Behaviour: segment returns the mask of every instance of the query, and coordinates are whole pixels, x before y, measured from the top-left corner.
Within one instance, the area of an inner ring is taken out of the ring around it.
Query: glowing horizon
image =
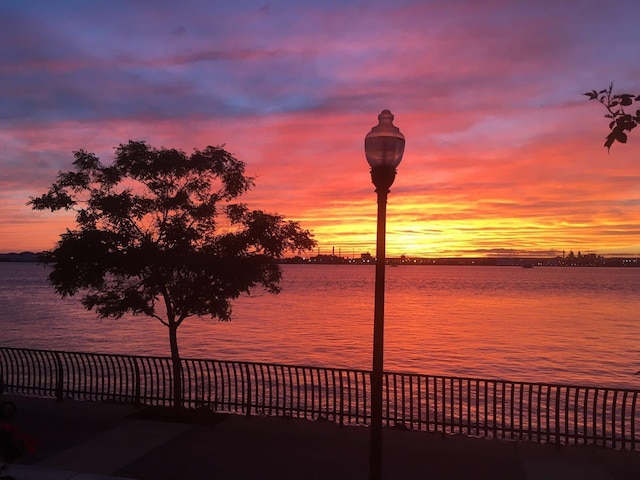
[[[616,90],[640,93],[638,67],[631,61],[640,43],[631,0],[611,2],[605,19],[597,5],[497,1],[481,6],[476,2],[406,1],[393,5],[373,1],[367,8],[347,2],[285,2],[267,6],[249,1],[241,5],[208,6],[189,1],[178,11],[144,2],[133,8],[117,1],[98,7],[36,2],[38,9],[13,2],[0,8],[1,35],[14,47],[2,59],[0,138],[4,147],[0,175],[0,253],[47,250],[73,221],[72,215],[35,212],[25,205],[29,198],[44,193],[60,170],[70,170],[73,150],[86,149],[110,164],[114,147],[131,139],[187,151],[220,144],[247,164],[247,174],[256,177],[256,187],[244,198],[249,206],[281,214],[315,233],[321,253],[342,252],[343,256],[375,251],[376,200],[363,150],[363,140],[382,109],[390,109],[406,139],[406,151],[388,200],[387,254],[427,257],[560,254],[563,250],[604,255],[640,255],[640,165],[637,160],[640,132],[632,132],[627,145],[616,144],[609,154],[602,146],[608,128],[603,109],[581,93],[616,82]]]

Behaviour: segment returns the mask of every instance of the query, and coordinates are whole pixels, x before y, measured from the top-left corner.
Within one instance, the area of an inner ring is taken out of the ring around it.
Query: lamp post
[[[381,476],[383,367],[385,270],[386,258],[385,252],[386,222],[386,207],[389,190],[394,181],[397,167],[401,161],[404,152],[405,138],[398,128],[393,125],[394,117],[389,110],[383,110],[378,117],[379,122],[365,137],[365,152],[367,161],[371,168],[372,181],[376,188],[378,208],[377,218],[376,265],[373,349],[373,361],[371,377],[371,419],[370,460],[369,471],[371,480],[379,480]]]

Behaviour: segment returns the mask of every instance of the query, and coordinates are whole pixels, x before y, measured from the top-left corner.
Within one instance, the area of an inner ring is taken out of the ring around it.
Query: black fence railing
[[[412,430],[547,443],[603,446],[637,451],[640,444],[638,390],[605,388],[385,372],[383,390],[383,421],[386,426]],[[215,411],[249,415],[290,416],[313,420],[324,419],[341,424],[366,425],[370,423],[370,371],[244,362],[182,359],[182,380],[184,405],[190,408],[208,408]],[[36,396],[155,405],[172,405],[172,372],[170,358],[53,351],[0,347],[0,373],[9,392]]]

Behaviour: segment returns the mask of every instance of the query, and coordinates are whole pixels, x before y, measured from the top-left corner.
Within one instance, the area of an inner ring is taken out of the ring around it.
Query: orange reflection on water
[[[637,387],[640,353],[635,344],[640,332],[637,314],[640,309],[640,269],[626,268],[492,267],[403,266],[387,269],[385,332],[385,370],[392,371],[590,385]],[[233,321],[222,323],[203,318],[188,318],[177,332],[183,357],[370,369],[372,355],[374,266],[334,266],[288,265],[284,267],[283,292],[277,296],[259,293],[235,301]],[[155,320],[143,317],[101,320],[83,310],[76,299],[57,299],[44,280],[45,271],[36,265],[0,264],[0,326],[3,330],[3,344],[9,346],[112,353],[169,355],[167,329]],[[7,275],[11,269],[20,275]]]

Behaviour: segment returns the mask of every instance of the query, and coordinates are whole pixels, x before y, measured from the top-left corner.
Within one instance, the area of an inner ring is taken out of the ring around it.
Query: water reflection
[[[524,269],[512,267],[402,267],[387,271],[385,367],[390,370],[436,374],[637,387],[640,379],[632,374],[640,368],[640,352],[635,343],[640,331],[637,314],[640,309],[640,269],[608,268],[546,268]],[[199,317],[187,320],[178,332],[182,356],[369,369],[371,364],[374,268],[369,266],[324,266],[286,265],[281,296],[258,294],[235,301],[233,322],[222,323]],[[45,273],[38,265],[0,264],[0,321],[3,333],[2,345],[50,349],[160,355],[168,355],[167,329],[156,320],[146,318],[100,319],[83,310],[76,299],[58,299],[46,284]]]

